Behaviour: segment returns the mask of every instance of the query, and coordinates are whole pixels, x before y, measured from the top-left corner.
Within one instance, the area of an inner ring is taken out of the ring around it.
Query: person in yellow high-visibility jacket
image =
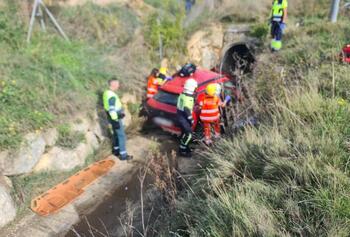
[[[288,1],[286,0],[273,0],[273,3],[271,13],[271,34],[272,38],[271,45],[271,50],[274,51],[279,51],[282,47],[282,39],[284,31],[286,27],[286,22],[288,14],[287,10],[288,6]]]
[[[126,137],[124,129],[123,121],[122,120],[125,116],[120,99],[116,93],[119,88],[119,82],[115,77],[108,81],[109,89],[105,90],[103,94],[103,105],[105,110],[107,114],[108,119],[112,126],[113,134],[113,154],[120,157],[120,160],[131,160],[133,157],[129,155],[126,150]]]

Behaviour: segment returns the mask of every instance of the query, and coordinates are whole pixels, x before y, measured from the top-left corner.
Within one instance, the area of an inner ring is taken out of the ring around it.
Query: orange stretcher
[[[66,205],[70,203],[84,192],[84,189],[99,177],[105,174],[114,166],[115,162],[113,159],[106,159],[94,163],[88,167],[80,171],[63,182],[54,187],[43,194],[39,196],[32,200],[31,205],[31,209],[38,214],[42,216],[46,216],[57,212]]]

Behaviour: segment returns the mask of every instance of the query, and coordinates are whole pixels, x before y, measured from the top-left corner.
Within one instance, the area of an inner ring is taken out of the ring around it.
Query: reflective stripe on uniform
[[[200,119],[203,121],[208,122],[212,122],[217,121],[220,117],[220,115],[215,115],[217,116],[208,117],[200,116]]]
[[[120,155],[124,155],[127,154],[127,151],[124,151],[120,152]]]
[[[187,147],[183,145],[180,145],[181,150],[182,149],[186,149]]]
[[[215,113],[219,112],[219,109],[217,108],[215,109],[204,109],[200,111],[204,114],[205,113]]]
[[[148,92],[157,92],[158,90],[154,88],[148,88]]]
[[[184,145],[187,146],[191,140],[192,138],[192,134],[189,134],[187,140],[184,141]]]

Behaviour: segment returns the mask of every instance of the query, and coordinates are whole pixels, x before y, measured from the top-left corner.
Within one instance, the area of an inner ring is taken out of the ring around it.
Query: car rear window
[[[160,90],[153,98],[159,102],[164,103],[169,105],[173,105],[176,106],[177,104],[178,96],[180,95],[174,94]]]

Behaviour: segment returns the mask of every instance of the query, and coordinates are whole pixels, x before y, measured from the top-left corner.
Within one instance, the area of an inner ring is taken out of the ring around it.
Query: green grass
[[[124,46],[131,40],[134,35],[134,31],[139,24],[137,16],[132,12],[130,8],[123,8],[116,4],[110,4],[106,7],[100,6],[89,2],[82,7],[80,6],[59,10],[58,17],[66,29],[70,36],[82,40],[96,44],[97,43],[104,46],[107,49]]]
[[[159,49],[159,34],[162,38],[162,43],[164,56],[170,58],[172,61],[175,58],[183,57],[186,51],[186,32],[183,26],[183,22],[185,18],[184,10],[182,9],[182,5],[177,2],[178,1],[169,0],[167,1],[153,1],[158,8],[156,12],[148,17],[145,26],[144,33],[145,39],[152,51],[156,54]]]
[[[68,42],[63,39],[49,26],[49,31],[46,35],[35,29],[30,46],[26,44],[26,25],[22,22],[18,12],[18,7],[15,2],[8,2],[0,12],[0,50],[1,54],[0,65],[0,149],[17,148],[21,142],[24,134],[37,131],[57,124],[75,114],[94,110],[98,102],[98,93],[106,87],[106,81],[113,75],[118,74],[119,78],[123,79],[123,71],[118,70],[109,59],[107,55],[114,54],[113,50],[124,46],[131,38],[138,23],[137,17],[128,9],[114,5],[107,7],[96,6],[90,3],[76,8],[57,8],[55,13],[72,41]],[[131,89],[128,85],[125,89]]]
[[[68,124],[63,124],[58,127],[58,138],[56,144],[56,145],[64,148],[73,149],[77,147],[81,142],[84,142],[85,138],[84,134],[81,132],[73,132]]]
[[[205,168],[191,183],[191,189],[183,191],[179,194],[177,206],[168,219],[162,218],[163,227],[159,227],[162,236],[168,236],[170,231],[177,236],[345,236],[350,232],[350,125],[350,96],[350,67],[338,62],[336,57],[343,45],[350,41],[348,20],[342,17],[336,26],[325,23],[323,19],[305,18],[305,27],[292,29],[285,37],[284,48],[281,53],[268,56],[268,59],[257,66],[252,83],[249,89],[254,101],[254,107],[260,118],[260,126],[243,130],[231,137],[220,141],[213,149],[202,152],[200,159],[205,161]],[[337,103],[341,97],[346,103]],[[333,88],[333,74],[335,83]]]

